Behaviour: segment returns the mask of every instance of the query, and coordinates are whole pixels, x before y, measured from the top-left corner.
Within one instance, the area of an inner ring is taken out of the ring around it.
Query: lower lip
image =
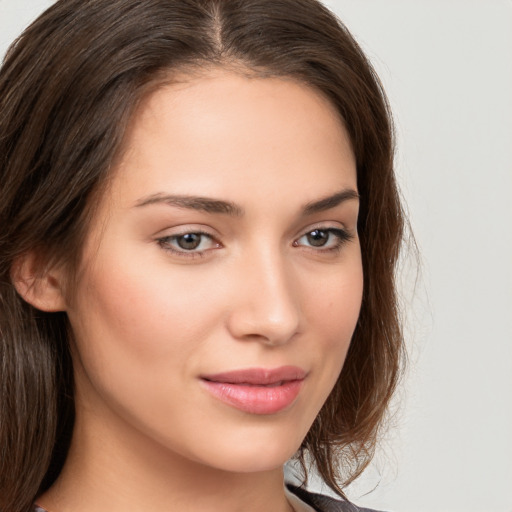
[[[303,380],[298,380],[288,381],[278,386],[262,386],[209,381],[202,379],[202,384],[211,394],[225,403],[247,413],[265,415],[277,413],[287,408],[294,402],[298,395],[302,386]]]

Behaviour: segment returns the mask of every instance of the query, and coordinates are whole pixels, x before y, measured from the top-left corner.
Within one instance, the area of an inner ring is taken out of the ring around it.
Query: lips
[[[201,383],[208,392],[221,401],[242,411],[253,414],[274,414],[288,408],[296,399],[307,375],[305,371],[298,367],[292,366],[284,366],[274,369],[254,368],[201,376]]]

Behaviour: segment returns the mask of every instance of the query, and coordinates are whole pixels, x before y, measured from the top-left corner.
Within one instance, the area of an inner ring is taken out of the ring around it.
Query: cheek
[[[77,388],[81,390],[82,401],[86,404],[95,404],[99,395],[108,407],[129,415],[135,422],[140,416],[148,425],[166,420],[166,412],[158,419],[156,411],[171,411],[176,397],[182,396],[183,384],[196,369],[218,317],[217,311],[210,305],[215,302],[207,296],[205,288],[194,287],[182,272],[165,272],[161,268],[124,257],[114,260],[104,257],[88,269],[87,275],[77,290],[74,307],[68,314],[75,335],[80,374],[77,378]]]
[[[205,290],[190,285],[185,276],[152,270],[150,266],[131,261],[127,259],[113,263],[103,260],[103,265],[91,272],[77,295],[76,320],[76,330],[84,333],[83,339],[90,343],[95,343],[105,339],[104,345],[110,344],[115,349],[132,352],[144,360],[162,355],[169,351],[181,351],[190,348],[191,337],[199,343],[208,331],[214,315],[212,308],[206,308]]]
[[[303,440],[339,378],[359,315],[362,296],[363,279],[361,266],[356,256],[353,266],[346,267],[339,272],[330,272],[330,276],[325,275],[325,279],[316,279],[316,286],[312,278],[303,275],[300,288],[306,293],[302,300],[304,324],[307,329],[295,349],[303,354],[308,363],[311,373],[304,387],[304,392],[300,397],[300,407],[297,408],[293,423],[299,443]]]
[[[90,267],[79,285],[69,317],[75,336],[76,349],[75,358],[77,398],[83,410],[101,411],[110,418],[111,412],[146,431],[151,431],[155,438],[174,430],[169,427],[175,424],[175,410],[179,410],[181,397],[204,352],[204,347],[218,317],[206,292],[211,287],[190,286],[190,281],[182,271],[174,272],[124,256],[120,258],[106,257],[104,251]]]
[[[315,378],[316,388],[313,392],[315,398],[310,402],[315,405],[316,409],[312,411],[316,414],[324,402],[334,386],[342,369],[359,316],[363,291],[363,276],[361,260],[359,252],[354,251],[346,265],[342,267],[338,273],[332,272],[321,281],[321,286],[302,286],[309,291],[304,299],[304,315],[312,333],[315,333],[310,351],[311,355],[315,362],[313,366],[318,372]]]
[[[303,285],[307,292],[304,298],[305,310],[307,317],[307,324],[315,326],[322,334],[319,338],[334,350],[348,344],[356,325],[359,315],[362,300],[363,288],[363,276],[361,260],[359,252],[354,251],[348,263],[337,272],[332,272],[324,278],[319,286]]]

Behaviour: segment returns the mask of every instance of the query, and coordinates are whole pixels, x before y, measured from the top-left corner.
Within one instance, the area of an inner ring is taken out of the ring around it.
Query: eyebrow
[[[204,211],[208,213],[225,214],[238,217],[244,215],[244,209],[232,202],[208,198],[199,196],[179,195],[170,195],[158,193],[138,201],[135,206],[140,207],[155,204],[161,204],[161,203],[180,208],[190,209]]]
[[[345,189],[341,191],[326,197],[306,204],[303,208],[303,215],[309,215],[325,211],[333,208],[348,200],[359,200],[360,197],[357,191],[352,189]]]
[[[165,204],[176,207],[181,208],[203,211],[208,213],[223,214],[236,217],[240,217],[244,215],[244,209],[240,206],[230,201],[209,198],[200,196],[180,195],[170,195],[161,193],[157,193],[142,199],[136,202],[135,207],[142,207],[155,204]],[[345,189],[332,195],[305,204],[302,209],[302,214],[305,216],[329,210],[348,200],[359,199],[359,194],[354,189]]]

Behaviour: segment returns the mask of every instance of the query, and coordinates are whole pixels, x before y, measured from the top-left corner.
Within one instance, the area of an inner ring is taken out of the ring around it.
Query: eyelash
[[[188,251],[184,249],[179,250],[172,247],[170,244],[174,241],[187,235],[199,235],[210,239],[214,242],[214,237],[210,234],[204,231],[198,230],[191,230],[185,232],[163,237],[157,239],[158,244],[166,251],[179,256],[179,257],[192,258],[204,257],[209,249],[201,251]],[[216,242],[215,245],[217,248],[222,246],[220,243]]]
[[[317,253],[326,253],[335,254],[339,252],[346,243],[352,240],[354,236],[346,230],[338,228],[330,228],[316,227],[306,232],[293,242],[293,247],[300,247],[299,240],[310,235],[316,231],[328,234],[328,244],[332,234],[336,239],[333,246],[325,248],[322,246],[303,246],[307,249]],[[205,257],[210,248],[200,251],[181,249],[176,249],[171,246],[171,242],[176,242],[178,239],[188,235],[197,235],[208,238],[213,242],[216,248],[223,247],[220,243],[215,241],[214,237],[210,234],[204,231],[198,230],[193,230],[159,238],[156,240],[162,249],[180,257],[191,258]]]
[[[293,247],[299,247],[298,240],[308,236],[315,232],[320,232],[328,234],[328,244],[332,234],[336,238],[333,245],[330,247],[325,248],[324,246],[304,246],[316,252],[327,253],[336,253],[340,252],[343,246],[354,238],[352,234],[345,230],[340,228],[328,228],[318,227],[312,229],[305,233],[295,241],[293,243]]]

